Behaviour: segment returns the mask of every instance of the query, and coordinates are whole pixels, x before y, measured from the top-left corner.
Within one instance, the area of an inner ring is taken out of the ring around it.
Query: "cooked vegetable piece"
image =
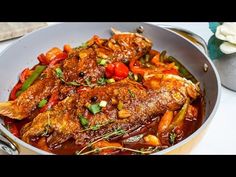
[[[40,113],[44,112],[50,109],[55,105],[57,104],[59,100],[59,96],[58,93],[53,93],[50,98],[46,105],[44,106],[40,109]]]
[[[23,84],[19,82],[19,83],[16,84],[12,90],[10,94],[10,100],[14,100],[18,97],[20,92],[19,91],[21,88]]]
[[[127,77],[128,77],[129,71],[128,67],[123,63],[121,62],[114,62],[116,63],[108,64],[106,67],[106,69],[105,74],[107,78],[111,78],[112,77],[116,80],[121,80]]]
[[[88,109],[91,113],[96,114],[100,112],[101,110],[101,108],[98,103],[96,104],[91,104],[88,108]]]
[[[102,100],[99,104],[100,107],[106,107],[107,103],[107,101]]]
[[[20,79],[21,83],[24,83],[26,79],[30,76],[31,72],[29,68],[27,68],[23,70],[20,76]]]
[[[47,66],[39,65],[38,65],[29,77],[26,79],[21,88],[21,90],[20,90],[16,93],[17,97],[23,92],[27,90],[33,83],[41,74],[44,70],[46,67]]]
[[[81,125],[86,128],[87,127],[89,122],[88,119],[81,115],[78,115]]]
[[[169,111],[167,110],[166,112],[162,117],[158,125],[158,134],[159,134],[165,131],[166,130],[167,130],[171,123],[173,119],[173,111]]]
[[[38,105],[39,109],[40,108],[44,107],[47,103],[48,102],[47,99],[44,99],[40,101]]]
[[[176,66],[177,66],[180,73],[180,76],[185,77],[185,78],[190,80],[194,83],[197,83],[197,81],[195,77],[183,66],[180,62],[173,57],[171,56],[164,58],[164,61],[167,62],[174,62]]]
[[[144,137],[145,142],[150,145],[153,146],[160,146],[161,144],[161,143],[159,139],[159,138],[154,135],[148,135]]]
[[[178,113],[174,118],[173,122],[171,123],[169,127],[171,128],[169,129],[172,129],[177,126],[181,126],[183,122],[188,108],[190,101],[190,100],[188,97],[185,103],[181,109]]]

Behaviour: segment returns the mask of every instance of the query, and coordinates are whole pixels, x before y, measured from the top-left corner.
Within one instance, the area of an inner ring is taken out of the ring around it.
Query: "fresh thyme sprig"
[[[118,149],[124,151],[128,151],[141,154],[145,155],[146,154],[150,154],[155,152],[159,150],[159,147],[156,147],[151,150],[138,150],[130,148],[121,147],[115,146],[105,146],[107,147],[97,148],[96,148],[92,150],[82,153],[76,154],[79,155],[87,155],[93,153],[97,153],[103,150],[110,149]]]
[[[115,135],[118,136],[123,135],[127,132],[124,130],[119,128],[114,131],[110,133],[108,133],[104,135],[103,135],[97,139],[97,140],[90,143],[83,148],[78,152],[75,153],[78,155],[79,155],[85,150],[89,147],[90,147],[94,144],[102,140],[106,139],[106,140]]]
[[[101,128],[102,127],[114,122],[114,120],[110,120],[108,121],[103,124],[97,124],[89,127],[78,132],[79,133],[80,133],[91,130],[95,131]]]

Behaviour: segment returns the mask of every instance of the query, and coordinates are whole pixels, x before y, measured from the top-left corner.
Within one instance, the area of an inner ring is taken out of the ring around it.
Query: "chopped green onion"
[[[88,106],[88,110],[95,115],[95,114],[100,112],[101,110],[101,106],[100,108],[99,104],[90,104],[92,105]]]
[[[105,82],[110,83],[114,83],[115,82],[114,78],[110,78],[112,79],[109,79]]]
[[[87,118],[83,117],[85,116],[79,115],[78,115],[80,122],[83,127],[87,127],[89,122],[88,122]]]
[[[105,66],[107,61],[106,59],[101,58],[98,62],[99,65]]]
[[[47,103],[48,101],[45,99],[43,99],[39,102],[38,107],[40,108],[44,107]]]
[[[102,100],[99,104],[100,107],[106,107],[107,103],[107,101]]]
[[[56,74],[58,78],[62,78],[63,77],[63,73],[61,69],[62,68],[56,68],[55,72],[56,70]]]

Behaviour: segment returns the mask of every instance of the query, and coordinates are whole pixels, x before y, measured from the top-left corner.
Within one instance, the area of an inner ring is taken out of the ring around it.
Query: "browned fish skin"
[[[75,94],[67,98],[60,103],[52,110],[38,115],[22,132],[22,136],[23,140],[30,143],[30,137],[43,135],[49,123],[50,127],[50,132],[55,132],[50,137],[49,145],[52,147],[66,140],[71,137],[75,139],[77,144],[85,143],[91,141],[104,134],[114,131],[114,129],[121,128],[127,131],[131,131],[147,123],[151,119],[163,113],[167,110],[178,110],[184,104],[187,97],[189,97],[187,90],[188,87],[184,80],[176,80],[180,78],[173,78],[172,84],[178,84],[177,88],[170,89],[170,78],[160,80],[162,86],[159,90],[147,89],[138,83],[128,80],[128,79],[108,85],[104,87],[98,87],[82,93],[80,95]],[[91,97],[97,96],[97,103],[103,100],[108,102],[107,106],[101,112],[94,115],[88,112],[87,108],[85,107],[86,103],[91,103]],[[77,115],[84,115],[89,121],[89,127],[99,124],[104,126],[95,131],[92,130],[86,131],[81,127]],[[113,100],[122,101],[123,105],[122,110],[128,113],[124,117],[120,116],[119,110],[117,108],[117,104],[112,104]],[[58,139],[58,133],[63,138]],[[168,87],[164,88],[167,84]],[[168,82],[168,84],[163,83]]]
[[[15,101],[3,103],[0,103],[0,115],[6,116],[10,118],[19,119],[23,119],[29,116],[36,108],[38,104],[41,100],[50,96],[55,89],[61,93],[60,98],[63,99],[71,92],[74,94],[76,87],[69,88],[57,78],[55,72],[55,68],[61,67],[66,82],[70,82],[75,81],[80,84],[85,84],[85,80],[90,80],[91,84],[96,84],[98,79],[104,76],[104,66],[99,66],[97,62],[99,58],[107,58],[109,62],[120,61],[124,59],[129,60],[134,56],[138,55],[142,56],[151,49],[151,43],[144,40],[144,38],[140,36],[137,36],[131,33],[130,35],[124,34],[114,35],[108,40],[102,39],[97,36],[95,36],[87,42],[88,46],[85,48],[80,48],[73,51],[68,59],[52,68],[47,68],[45,72],[46,76],[45,78],[41,77],[41,79],[33,84],[30,88],[20,95]],[[82,71],[85,75],[84,77],[79,77]],[[66,87],[65,89],[62,87]]]

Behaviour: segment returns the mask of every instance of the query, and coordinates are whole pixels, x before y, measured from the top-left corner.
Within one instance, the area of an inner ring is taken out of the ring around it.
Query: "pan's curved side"
[[[73,46],[79,46],[80,44],[96,34],[102,37],[106,38],[110,37],[110,28],[113,27],[123,31],[135,31],[138,26],[143,26],[144,30],[143,35],[153,40],[154,45],[154,49],[161,50],[167,50],[169,55],[171,55],[175,57],[193,73],[201,83],[201,87],[206,89],[206,119],[202,126],[190,136],[181,142],[157,154],[169,152],[181,146],[189,141],[202,131],[209,123],[212,119],[218,106],[220,97],[220,83],[219,76],[214,66],[207,56],[203,53],[190,41],[184,38],[180,35],[170,30],[160,27],[144,23],[129,23],[62,23],[38,30],[23,37],[3,51],[0,56],[0,75],[5,76],[0,78],[0,89],[1,91],[0,100],[7,100],[9,93],[9,91],[17,80],[16,73],[18,73],[26,67],[35,65],[37,61],[36,59],[38,54],[45,51],[49,48],[56,46],[61,47],[66,43],[69,43]],[[18,144],[20,152],[26,154],[29,149],[29,154],[35,153],[42,154],[51,154],[32,146],[15,137],[0,123],[0,130],[9,138]],[[208,66],[208,71],[204,73],[203,67],[206,63]],[[7,77],[4,73],[8,73]],[[16,53],[17,55],[17,61],[16,58]]]

